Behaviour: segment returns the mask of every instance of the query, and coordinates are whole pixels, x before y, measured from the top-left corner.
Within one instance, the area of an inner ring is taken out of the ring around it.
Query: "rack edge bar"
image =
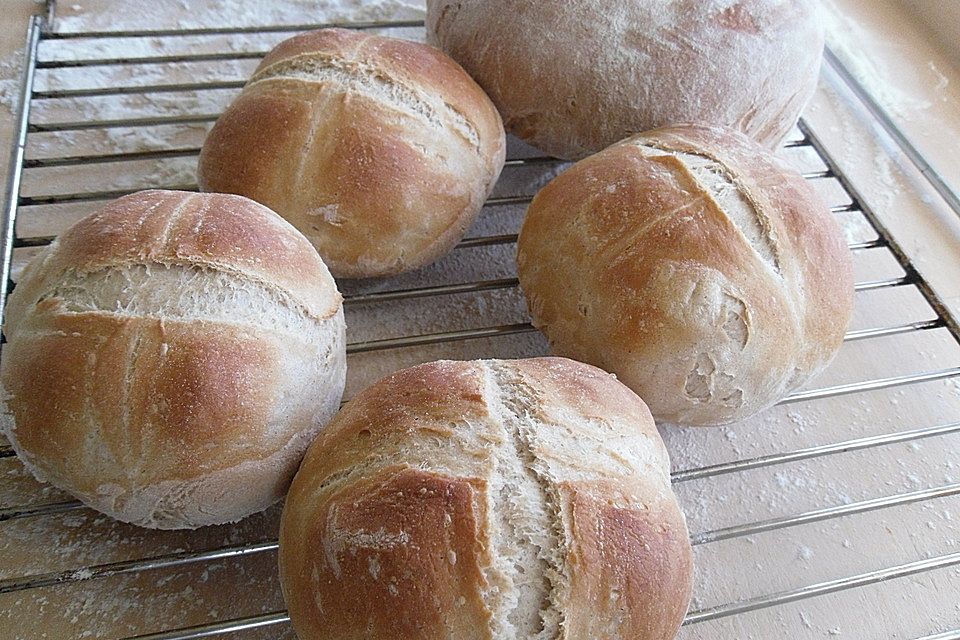
[[[268,614],[240,618],[224,622],[202,625],[157,633],[142,635],[128,638],[125,640],[192,640],[259,628],[279,624],[288,623],[290,619],[286,612],[276,612]]]
[[[11,274],[16,222],[26,146],[27,140],[37,52],[41,35],[42,17],[32,16],[29,23],[26,39],[24,65],[20,83],[20,93],[16,111],[14,142],[11,152],[6,183],[7,191],[7,199],[4,207],[2,223],[2,248],[0,248],[0,320],[4,317]]]
[[[866,586],[888,580],[906,577],[938,569],[960,565],[960,551],[942,556],[918,561],[807,586],[709,608],[690,613],[684,621],[684,625],[695,624],[794,602],[859,587]]]
[[[940,425],[850,440],[787,452],[717,464],[674,472],[671,477],[672,483],[681,483],[721,475],[739,472],[821,457],[838,453],[843,453],[940,436],[960,433],[960,421]]]
[[[942,632],[932,635],[925,636],[921,638],[917,638],[916,640],[960,640],[960,629],[954,629],[956,630]]]
[[[960,494],[960,482],[906,493],[879,497],[856,502],[817,509],[797,514],[726,527],[694,534],[691,538],[692,545],[702,545],[798,526],[905,505],[954,496]]]
[[[960,215],[960,197],[903,132],[884,109],[850,71],[831,48],[828,45],[825,49],[825,59],[830,66],[892,139],[958,217]]]
[[[425,27],[423,19],[411,20],[344,22],[261,26],[179,29],[143,30],[92,31],[80,32],[44,32],[44,39],[49,40],[117,38],[168,37],[219,35],[250,33],[281,33],[305,31],[327,28],[346,28],[366,30],[373,29],[404,28]]]

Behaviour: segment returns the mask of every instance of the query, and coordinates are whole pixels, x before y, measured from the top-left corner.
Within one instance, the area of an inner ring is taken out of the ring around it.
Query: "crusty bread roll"
[[[638,135],[576,164],[544,188],[533,200],[520,235],[518,250],[519,276],[536,326],[547,335],[556,353],[594,364],[614,373],[646,401],[657,419],[685,425],[714,425],[742,419],[778,401],[824,368],[840,347],[853,307],[852,259],[839,228],[829,211],[799,174],[738,132],[700,126],[682,126]]]
[[[445,254],[459,241],[480,210],[504,165],[505,139],[500,115],[480,88],[456,63],[434,48],[414,42],[376,36],[352,30],[326,29],[299,35],[278,45],[263,61],[241,94],[218,120],[203,147],[199,163],[199,180],[202,190],[241,194],[269,206],[286,218],[312,241],[335,276],[352,278],[390,275],[420,267]]]
[[[486,90],[502,114],[508,130],[545,151],[562,158],[581,158],[638,132],[682,122],[702,122],[738,128],[766,146],[775,147],[791,129],[816,87],[825,36],[816,0],[572,0],[545,2],[537,0],[427,0],[428,39],[456,59]]]
[[[2,363],[6,416],[4,430],[21,460],[34,474],[116,519],[151,528],[189,528],[233,521],[269,506],[283,495],[309,443],[337,409],[345,381],[344,321],[340,294],[319,256],[303,236],[269,209],[239,196],[146,191],[119,199],[78,222],[29,264],[8,302]]]
[[[664,640],[673,639],[689,603],[692,579],[691,550],[685,523],[670,486],[668,456],[645,404],[611,376],[590,366],[561,358],[517,361],[436,362],[397,372],[361,393],[342,410],[310,448],[288,494],[280,527],[280,579],[292,621],[300,640],[455,638],[465,640],[614,640]]]

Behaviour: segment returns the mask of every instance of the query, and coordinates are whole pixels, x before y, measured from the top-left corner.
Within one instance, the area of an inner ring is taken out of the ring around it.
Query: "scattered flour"
[[[388,17],[417,19],[423,16],[423,2],[344,0],[340,2],[297,0],[269,4],[235,0],[216,0],[200,6],[181,0],[160,0],[149,16],[107,14],[63,15],[57,28],[64,30],[132,28],[163,15],[175,19],[181,27],[275,23],[333,22],[347,19],[364,20]],[[80,628],[97,621],[97,635],[108,633],[111,623],[128,624],[145,614],[140,609],[144,601],[151,616],[175,621],[182,612],[202,606],[212,621],[236,615],[236,603],[214,598],[208,604],[191,602],[182,586],[192,575],[178,571],[138,582],[132,576],[118,584],[92,580],[87,601],[82,594],[65,609],[66,620],[78,619]],[[818,486],[818,476],[806,465],[776,474],[768,490],[748,486],[744,492],[719,483],[703,483],[698,491],[685,484],[687,514],[692,523],[707,524],[722,511],[753,519],[779,513],[779,508],[806,494],[816,493],[818,504],[851,503],[854,499],[844,492],[844,486]],[[43,558],[26,568],[39,572],[47,568],[46,561],[70,568],[129,556],[142,558],[145,548],[155,552],[181,552],[193,538],[186,534],[167,548],[152,535],[98,520],[90,522],[71,516],[60,531],[52,522],[32,531],[24,540],[45,539],[50,544],[52,560]],[[72,112],[38,114],[54,120],[102,117],[106,114],[151,113],[215,113],[227,103],[232,95],[229,91],[189,95],[156,94],[146,97],[117,97],[104,100],[75,101]],[[719,450],[729,459],[740,459],[738,446],[746,448],[768,443],[771,436],[754,424],[755,431],[738,425],[737,430],[701,431],[691,433],[672,430],[666,437],[682,469],[722,459],[715,451]],[[33,148],[47,155],[63,155],[78,143],[99,145],[101,149],[131,151],[171,147],[173,133],[156,129],[110,130],[84,142],[62,133]],[[513,292],[495,292],[471,298],[457,309],[443,308],[445,324],[484,326],[504,321],[515,313],[521,322],[523,301]],[[241,571],[221,565],[207,565],[190,588],[210,594],[224,578],[244,594],[276,594],[273,567]],[[400,277],[387,283],[343,283],[344,288],[360,291],[413,284],[425,277],[467,279],[483,273],[490,278],[490,265],[482,273],[462,252],[419,274]],[[819,425],[804,414],[792,411],[785,416],[771,412],[767,426],[803,445]],[[142,176],[145,184],[183,184],[193,179],[191,161],[158,162],[153,172]],[[0,104],[9,109],[15,102],[20,58],[0,62],[0,78],[10,75],[9,80],[0,80]],[[440,329],[419,304],[399,309],[396,323],[423,332]],[[226,528],[223,538],[209,537],[209,547],[227,546],[261,538],[261,532],[248,523]],[[159,55],[167,51],[169,40],[143,39],[126,44],[138,55]],[[880,70],[859,51],[843,52],[857,58],[856,68],[870,83],[882,83]],[[901,109],[925,108],[924,103],[900,94],[895,87],[881,87],[884,100],[898,102]],[[86,70],[81,81],[92,86],[118,78],[116,70]],[[249,50],[259,44],[251,38],[218,39],[218,50]],[[351,331],[376,331],[370,312],[351,318]],[[845,407],[855,420],[864,420],[874,409],[860,400]],[[564,167],[557,166],[527,181],[525,190],[539,188]],[[114,55],[110,42],[92,43],[84,55]],[[727,577],[699,574],[698,589],[726,583]],[[510,264],[512,248],[491,254],[490,264]],[[892,166],[877,159],[877,173],[892,181]],[[814,550],[802,545],[797,555],[803,561],[814,560]],[[839,24],[834,20],[832,31],[861,30],[855,25]],[[513,343],[503,346],[505,356],[521,354]],[[283,606],[272,600],[257,604],[265,610]],[[0,551],[9,550],[18,541],[0,540]],[[102,188],[125,183],[126,177],[116,176]],[[232,70],[241,78],[244,65],[217,67]],[[67,78],[50,78],[54,86],[67,86]],[[32,610],[47,603],[32,594]],[[847,32],[844,37],[849,50],[857,40]],[[75,627],[71,629],[83,638],[94,634]],[[801,623],[811,629],[809,617],[801,613]],[[797,445],[779,443],[775,450],[784,450]],[[516,232],[505,223],[505,228],[484,231]],[[225,574],[209,580],[213,568]],[[143,76],[140,81],[157,81],[159,76]],[[838,626],[825,633],[834,636],[841,634]],[[389,370],[402,363],[398,360],[383,366]],[[757,504],[744,507],[744,501],[755,498]],[[952,381],[953,388],[960,392],[960,381]],[[852,543],[844,538],[842,546],[850,549]],[[716,492],[726,486],[730,487],[729,494]],[[497,277],[512,275],[509,268]],[[72,5],[74,12],[80,11],[83,5]],[[124,636],[141,629],[128,628]],[[821,553],[817,559],[822,563],[827,554]],[[746,559],[743,572],[751,570]]]
[[[794,426],[794,433],[798,435],[802,434],[806,431],[808,427],[814,427],[816,424],[814,420],[796,411],[788,412],[787,417]]]
[[[827,28],[827,43],[842,60],[853,74],[878,102],[890,111],[893,115],[906,120],[912,119],[917,111],[929,109],[932,103],[918,98],[898,87],[898,83],[891,82],[868,52],[872,47],[864,44],[877,42],[875,36],[855,20],[845,15],[833,0],[823,0],[822,4],[824,8],[822,12]]]
[[[424,16],[425,2],[415,0],[281,0],[269,3],[258,0],[207,0],[203,2],[189,2],[185,0],[153,0],[151,12],[124,11],[119,13],[109,7],[99,10],[94,6],[84,8],[75,4],[72,12],[63,12],[57,19],[57,29],[64,31],[95,30],[114,30],[136,28],[159,28],[169,26],[186,29],[216,26],[252,26],[268,24],[312,24],[320,22],[357,21],[385,19],[418,19]]]
[[[277,581],[275,557],[265,556],[230,563],[225,577],[210,575],[218,566],[213,564],[86,582],[81,589],[35,590],[25,596],[15,611],[0,612],[0,628],[13,628],[13,623],[22,624],[25,616],[64,637],[121,637],[182,625],[188,612],[199,612],[211,621],[282,608]],[[0,555],[6,575],[29,575],[67,569],[77,581],[93,577],[88,566],[107,562],[257,541],[275,534],[277,510],[263,518],[255,516],[230,527],[183,533],[151,532],[116,523],[85,510],[73,514],[9,522],[0,533]],[[214,2],[180,22],[180,26],[224,26],[224,15],[231,15],[228,24],[295,23],[423,17],[422,3],[348,0],[343,2],[246,3]],[[36,102],[34,122],[136,117],[153,114],[216,113],[231,99],[229,91],[191,94],[161,94]],[[197,145],[207,125],[163,127],[31,135],[31,157],[75,155],[81,153],[129,152]],[[102,175],[88,175],[82,189],[193,183],[195,158],[177,158],[155,162],[149,170],[131,177],[129,165],[106,165]],[[57,88],[163,81],[161,72],[152,71],[128,82],[118,69],[96,68],[78,72],[38,73],[38,87]],[[137,16],[133,11],[102,16],[64,16],[60,29],[116,29],[133,26],[136,20],[150,20],[149,27],[158,28],[157,16],[172,15],[158,10]],[[0,109],[12,111],[17,99],[22,52],[0,61]],[[8,504],[41,504],[69,498],[49,487],[27,485]],[[170,40],[141,39],[130,43],[134,55],[163,55]],[[238,38],[233,43],[221,38],[216,50],[260,50],[264,46],[252,38]],[[116,44],[100,40],[83,51],[82,57],[117,55]],[[153,3],[185,12],[197,3]],[[218,66],[239,74],[245,69],[239,64]],[[503,309],[493,292],[490,313]],[[66,175],[65,169],[33,171]],[[85,3],[62,7],[79,12]],[[224,592],[223,581],[236,587]],[[291,637],[288,630],[272,637]],[[464,310],[464,318],[476,311]]]
[[[942,92],[949,86],[949,79],[938,69],[933,61],[929,61],[928,65],[931,71],[937,79],[937,83],[935,87],[935,91]],[[949,98],[945,95],[940,99],[945,100]]]
[[[23,51],[19,50],[4,59],[0,60],[0,107],[8,113],[13,114],[19,95],[20,75],[23,56]]]

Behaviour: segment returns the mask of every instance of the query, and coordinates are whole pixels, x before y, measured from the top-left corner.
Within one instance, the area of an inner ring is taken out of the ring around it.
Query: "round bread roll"
[[[234,521],[265,508],[283,496],[309,443],[337,410],[345,382],[345,336],[341,296],[322,261],[306,239],[271,210],[240,196],[146,190],[120,199],[79,221],[29,264],[8,303],[1,375],[5,394],[4,431],[22,461],[36,477],[69,492],[89,506],[122,521],[158,529],[191,528]]]
[[[826,367],[841,345],[853,306],[852,258],[839,228],[829,211],[799,174],[738,132],[700,126],[683,126],[654,131],[631,138],[575,165],[544,188],[532,202],[520,235],[518,249],[519,276],[535,325],[548,337],[555,352],[610,370],[647,402],[656,419],[684,425],[716,425],[743,419],[777,402]]]
[[[573,159],[591,154],[636,133],[680,122],[701,122],[738,128],[766,146],[775,147],[792,128],[816,87],[825,38],[816,0],[567,0],[558,3],[535,0],[427,0],[428,39],[457,60],[486,90],[502,114],[508,130],[552,155]]]
[[[437,362],[399,371],[361,393],[342,410],[310,448],[286,500],[280,529],[280,580],[293,625],[300,640],[451,638],[501,640],[668,640],[674,637],[689,604],[692,579],[692,554],[685,521],[670,486],[668,456],[645,403],[607,373],[573,361],[551,358],[515,361]]]
[[[242,92],[215,124],[202,149],[198,173],[201,190],[245,195],[276,210],[309,238],[335,276],[351,278],[392,275],[424,266],[449,251],[460,240],[481,209],[504,165],[505,136],[498,112],[479,86],[453,61],[434,48],[422,44],[342,29],[326,29],[306,33],[283,42],[267,55]]]

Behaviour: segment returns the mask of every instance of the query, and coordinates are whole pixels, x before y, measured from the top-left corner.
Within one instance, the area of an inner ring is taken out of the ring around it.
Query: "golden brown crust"
[[[713,424],[742,418],[768,406],[821,370],[840,346],[853,307],[852,261],[835,220],[800,176],[740,134],[709,127],[686,125],[636,136],[577,164],[543,189],[531,205],[520,236],[518,251],[519,275],[536,325],[547,335],[557,353],[590,362],[616,374],[647,401],[659,419],[686,424]]]
[[[87,272],[133,264],[177,264],[228,270],[265,282],[275,283],[288,291],[317,318],[329,318],[339,307],[341,298],[323,262],[303,236],[267,208],[245,197],[223,194],[198,194],[176,191],[146,190],[120,198],[81,220],[59,237],[53,257],[45,263],[44,281],[54,280],[68,270]]]
[[[309,441],[335,411],[343,389],[345,366],[343,314],[339,292],[315,250],[296,230],[266,208],[242,197],[153,191],[122,198],[77,223],[31,263],[9,300],[1,374],[9,423],[3,426],[15,450],[32,472],[116,519],[156,528],[187,528],[232,521],[269,506],[283,494]]]
[[[411,436],[411,430],[449,442],[480,458],[479,451],[484,445],[486,433],[467,433],[461,428],[466,421],[483,426],[490,417],[483,395],[483,375],[481,369],[460,363],[446,362],[404,369],[389,376],[358,394],[343,407],[307,452],[302,466],[311,470],[293,490],[308,492],[328,478],[350,468],[358,461],[369,461],[377,449],[394,449]]]
[[[567,639],[666,640],[678,627],[689,598],[691,582],[690,548],[684,521],[669,486],[666,452],[643,402],[608,374],[587,365],[555,358],[520,361],[436,362],[401,371],[378,382],[351,401],[312,445],[289,492],[281,524],[280,553],[281,581],[293,624],[303,640],[346,638],[475,638],[510,640],[540,637],[523,623],[541,618],[546,629],[561,624]],[[610,604],[611,589],[621,590],[623,598]]]
[[[272,207],[310,238],[336,275],[346,277],[388,275],[426,265],[450,249],[462,236],[479,211],[503,165],[505,142],[499,115],[481,89],[454,62],[435,49],[420,44],[343,30],[327,29],[303,34],[280,44],[266,57],[243,92],[220,118],[205,143],[200,159],[199,176],[202,189],[242,194]]]
[[[286,602],[300,638],[370,637],[386,640],[442,640],[447,638],[484,639],[487,616],[480,592],[482,577],[478,562],[485,554],[479,534],[485,505],[477,497],[483,490],[473,482],[410,469],[398,469],[367,480],[361,479],[311,505],[313,518],[292,536],[287,528],[282,529],[281,544],[286,548],[280,564]]]
[[[672,640],[686,613],[692,590],[692,552],[687,531],[675,501],[663,499],[662,495],[648,491],[638,496],[610,498],[624,492],[624,488],[616,486],[589,486],[565,484],[562,488],[571,534],[570,562],[594,569],[573,573],[571,580],[565,630],[568,638],[588,638],[592,640],[612,640],[640,638],[647,640]],[[591,603],[590,608],[576,605],[585,602]]]
[[[330,28],[310,31],[287,39],[279,43],[266,55],[257,68],[256,73],[280,61],[302,55],[327,50],[352,49],[366,37],[359,31],[354,29]]]
[[[483,532],[486,510],[480,473],[459,477],[417,468],[417,461],[401,455],[418,437],[456,441],[455,449],[482,457],[485,433],[464,434],[464,423],[484,424],[490,418],[483,396],[483,379],[479,368],[460,363],[439,363],[399,371],[360,393],[350,401],[311,446],[286,500],[282,525],[280,567],[285,599],[298,634],[303,638],[329,639],[349,637],[406,638],[486,638],[488,612],[483,605],[478,567],[489,555]],[[352,538],[357,541],[352,548],[335,541]],[[336,532],[331,530],[331,518],[335,515]]]
[[[622,2],[606,0],[568,0],[550,3],[525,0],[427,0],[427,38],[461,64],[488,93],[503,116],[507,129],[547,153],[570,159],[583,158],[640,131],[687,121],[701,122],[738,128],[768,147],[775,147],[788,133],[815,89],[821,63],[824,33],[816,2],[805,0],[741,0],[735,3],[711,3],[700,0],[675,0],[671,2]]]
[[[417,84],[444,96],[444,100],[454,109],[465,114],[480,111],[474,125],[481,128],[481,138],[495,143],[501,128],[498,118],[488,118],[482,109],[489,99],[478,84],[472,81],[465,81],[463,68],[439,49],[402,39],[375,36],[352,29],[331,28],[312,31],[293,37],[277,45],[264,59],[255,72],[255,76],[277,63],[304,55],[325,54],[344,57],[356,62],[384,64],[385,69],[412,84]]]
[[[216,470],[235,466],[251,456],[263,457],[285,445],[287,437],[251,439],[251,427],[269,421],[270,396],[278,380],[278,350],[274,340],[234,327],[154,320],[71,314],[51,316],[48,322],[34,324],[27,335],[18,336],[5,351],[4,387],[12,397],[7,404],[15,417],[18,446],[65,478],[78,478],[74,490],[94,495],[101,484],[125,485],[133,475],[148,485],[165,480],[188,480]],[[86,450],[87,422],[98,425],[97,437],[103,444],[99,453],[107,463],[95,474],[84,468],[92,462],[77,453]],[[45,400],[38,402],[33,394],[43,388]],[[221,452],[212,459],[209,454],[212,449]]]

